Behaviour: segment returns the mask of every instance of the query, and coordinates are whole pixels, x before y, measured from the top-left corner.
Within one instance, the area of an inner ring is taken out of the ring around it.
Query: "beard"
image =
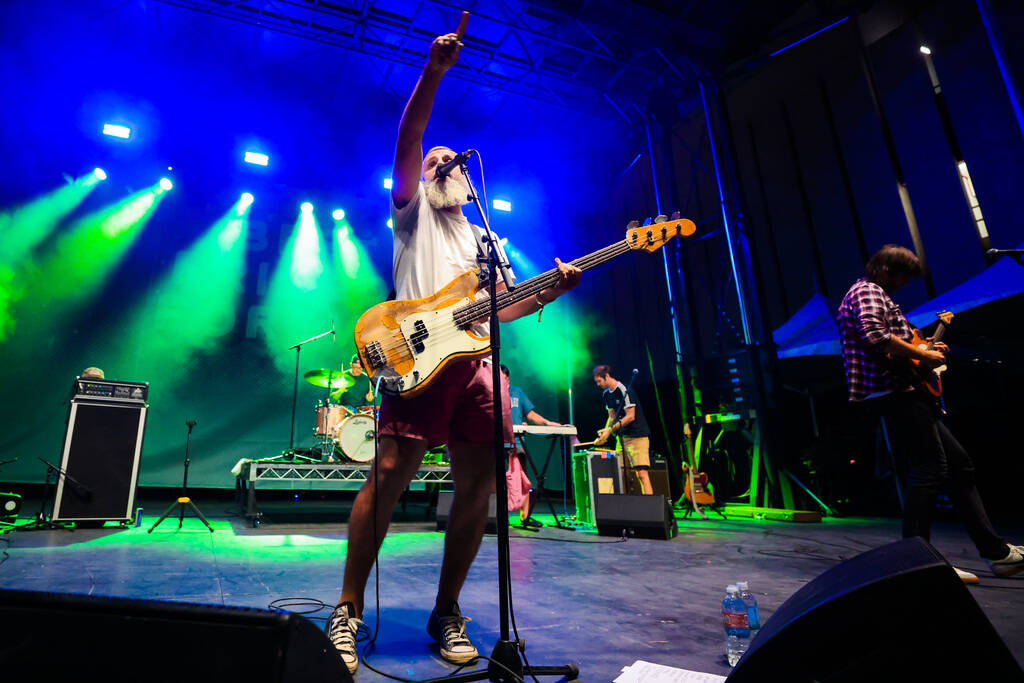
[[[446,180],[433,179],[424,183],[425,196],[429,204],[435,209],[440,210],[452,207],[465,205],[470,201],[468,197],[470,192],[468,184],[464,178],[452,176],[448,176]]]

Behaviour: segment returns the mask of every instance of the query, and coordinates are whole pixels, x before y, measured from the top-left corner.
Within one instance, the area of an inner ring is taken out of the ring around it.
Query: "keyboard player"
[[[525,464],[526,453],[517,445],[515,452],[509,457],[509,468],[506,474],[508,489],[508,512],[518,508],[521,522],[525,526],[541,526],[530,518],[530,494],[532,483],[526,473]],[[513,425],[530,424],[541,426],[559,426],[559,423],[548,420],[539,414],[525,392],[519,387],[511,384],[509,369],[504,365],[500,365],[501,370],[509,382],[509,395]]]

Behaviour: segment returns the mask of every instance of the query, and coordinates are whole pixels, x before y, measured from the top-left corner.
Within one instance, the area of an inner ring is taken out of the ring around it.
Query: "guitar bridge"
[[[364,353],[367,361],[371,369],[377,370],[386,366],[386,359],[381,345],[379,341],[374,341],[364,347]]]

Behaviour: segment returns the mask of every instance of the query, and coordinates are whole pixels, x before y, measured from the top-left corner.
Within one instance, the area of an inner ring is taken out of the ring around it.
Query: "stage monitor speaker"
[[[596,499],[596,525],[599,535],[620,536],[624,534],[644,538],[669,540],[677,534],[678,527],[669,502],[663,495],[613,494],[597,494]]]
[[[72,400],[60,468],[70,476],[58,475],[52,521],[127,521],[133,518],[134,503],[147,409],[146,404]]]
[[[227,681],[329,681],[350,682],[354,680],[322,630],[299,615],[257,609],[24,591],[0,590],[0,623],[4,623],[4,646],[0,650],[0,669],[11,682],[27,677],[61,681],[180,681],[220,683]]]
[[[1022,681],[1024,674],[972,595],[941,555],[922,538],[910,538],[883,546],[852,558],[826,571],[796,592],[774,612],[728,678],[728,683],[762,682],[767,681],[849,683],[856,681]]]
[[[437,510],[437,530],[442,532],[446,530],[454,493],[451,491],[440,491],[438,495]],[[488,506],[488,520],[485,529],[485,533],[490,534],[497,534],[496,509],[496,496],[492,493],[490,496]]]

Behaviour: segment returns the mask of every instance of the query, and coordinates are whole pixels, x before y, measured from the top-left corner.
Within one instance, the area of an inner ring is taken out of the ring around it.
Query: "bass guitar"
[[[910,359],[911,369],[917,381],[919,387],[937,397],[941,396],[943,391],[941,375],[947,368],[945,364],[934,368],[930,368],[922,364],[920,360]],[[935,344],[941,341],[948,326],[954,316],[950,311],[945,311],[935,314],[940,321],[931,340],[922,337],[919,329],[913,329],[913,338],[909,343],[920,349],[927,350],[933,349]]]
[[[707,519],[700,505],[713,505],[715,501],[714,496],[710,489],[710,482],[708,476],[703,472],[697,472],[694,462],[694,455],[692,443],[692,431],[689,423],[684,423],[684,439],[688,462],[682,463],[682,468],[686,475],[683,494],[684,498],[689,501],[694,511]]]
[[[370,308],[359,319],[355,327],[356,349],[375,387],[380,380],[380,389],[387,394],[408,397],[421,393],[452,362],[482,357],[490,354],[490,337],[473,332],[473,325],[488,318],[490,305],[489,297],[476,297],[487,289],[478,268],[461,274],[434,295],[423,299],[387,301]],[[694,222],[674,214],[672,218],[658,216],[653,223],[642,226],[634,220],[627,227],[625,239],[571,262],[585,272],[632,250],[655,251],[674,238],[693,235],[696,228]],[[518,284],[513,291],[498,291],[496,304],[499,310],[531,297],[557,283],[560,274],[556,268]]]

